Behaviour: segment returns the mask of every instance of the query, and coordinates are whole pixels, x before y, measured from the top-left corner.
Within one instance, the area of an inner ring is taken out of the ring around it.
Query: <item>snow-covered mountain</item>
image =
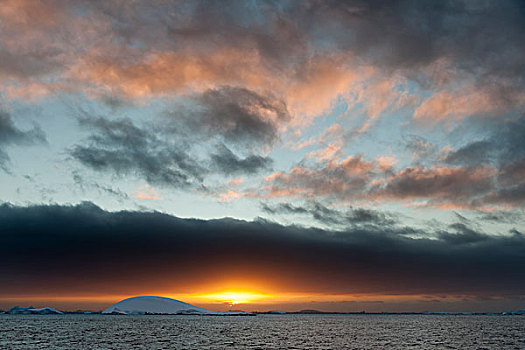
[[[8,313],[6,314],[40,314],[44,315],[51,314],[63,314],[62,312],[50,307],[40,308],[35,308],[31,306],[27,308],[21,308],[17,306],[16,306],[6,312]]]
[[[173,299],[164,297],[154,296],[138,296],[122,300],[103,311],[103,314],[124,314],[128,315],[133,314],[185,314],[208,315],[247,315],[250,313],[242,312],[224,312],[212,311]]]
[[[505,312],[504,311],[503,315],[525,315],[525,309],[521,309],[521,310]]]
[[[206,314],[213,313],[213,311],[208,310],[170,298],[155,296],[139,296],[122,300],[103,311],[104,314],[112,313],[117,314],[142,314],[146,313],[155,314]]]

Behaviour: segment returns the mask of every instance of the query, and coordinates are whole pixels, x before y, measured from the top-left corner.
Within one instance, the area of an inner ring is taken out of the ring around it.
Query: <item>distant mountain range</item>
[[[21,315],[49,315],[72,314],[100,314],[123,315],[204,315],[227,316],[249,316],[259,314],[375,314],[383,314],[426,315],[525,315],[525,309],[514,311],[510,311],[499,313],[481,313],[459,312],[370,312],[325,312],[317,310],[303,310],[295,312],[272,311],[264,312],[226,311],[228,312],[213,311],[202,308],[177,300],[169,298],[157,296],[137,296],[120,301],[101,312],[95,311],[76,311],[72,312],[60,311],[50,307],[38,308],[31,306],[24,308],[16,306],[7,311],[0,311],[0,314]]]
[[[44,315],[53,314],[62,314],[64,313],[53,308],[48,307],[42,308],[35,308],[32,306],[27,307],[29,308],[20,308],[19,306],[15,306],[5,313],[14,315],[19,314],[24,314],[22,315],[34,314]]]

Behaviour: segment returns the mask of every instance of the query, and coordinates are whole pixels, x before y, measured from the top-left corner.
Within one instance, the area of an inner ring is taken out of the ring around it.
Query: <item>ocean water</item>
[[[0,315],[0,349],[294,349],[525,349],[525,316],[452,316],[430,315],[260,315],[253,317],[169,316],[61,315]]]

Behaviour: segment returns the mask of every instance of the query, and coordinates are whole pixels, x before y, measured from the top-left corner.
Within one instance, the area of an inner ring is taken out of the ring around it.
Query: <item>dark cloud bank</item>
[[[437,239],[413,239],[404,235],[405,231],[388,225],[342,231],[331,231],[280,225],[262,220],[250,222],[231,219],[209,220],[182,219],[159,213],[131,212],[107,212],[89,202],[74,206],[41,206],[19,207],[6,204],[0,206],[0,297],[31,292],[62,294],[81,293],[137,293],[163,289],[182,290],[192,285],[231,278],[254,278],[263,284],[284,285],[287,290],[336,293],[423,294],[469,295],[476,297],[521,297],[525,288],[525,238],[518,232],[506,237],[489,236],[459,224],[445,232],[438,232]]]

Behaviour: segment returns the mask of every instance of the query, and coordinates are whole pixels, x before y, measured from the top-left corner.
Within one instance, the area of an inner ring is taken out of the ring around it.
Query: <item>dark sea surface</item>
[[[259,315],[254,317],[168,316],[61,315],[0,315],[0,349],[442,349],[525,349],[525,316],[453,316],[431,315]]]

